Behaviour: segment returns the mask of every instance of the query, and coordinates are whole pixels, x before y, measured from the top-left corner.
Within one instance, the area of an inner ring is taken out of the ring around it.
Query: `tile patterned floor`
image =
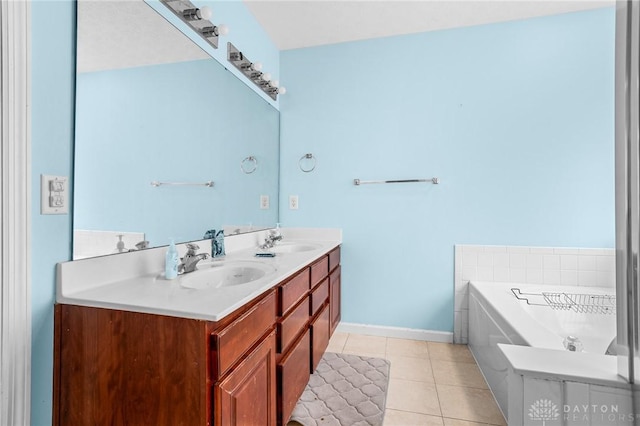
[[[387,358],[391,362],[390,383],[388,392],[384,426],[470,426],[493,425],[506,426],[506,423],[467,346],[430,342],[342,333],[335,332],[326,351]]]

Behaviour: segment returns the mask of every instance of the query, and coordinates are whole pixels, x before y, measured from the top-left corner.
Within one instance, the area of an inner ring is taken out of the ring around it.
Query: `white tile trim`
[[[455,245],[454,288],[454,343],[467,343],[468,311],[467,285],[469,281],[524,283],[546,285],[565,285],[615,287],[615,249],[587,248],[505,246]]]

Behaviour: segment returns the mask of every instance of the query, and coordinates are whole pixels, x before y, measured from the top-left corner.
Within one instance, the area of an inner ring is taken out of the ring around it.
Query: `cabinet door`
[[[279,362],[278,367],[278,371],[280,383],[279,407],[279,414],[280,424],[286,425],[296,404],[308,382],[310,377],[310,371],[309,367],[310,359],[310,332],[308,329],[301,338],[294,344],[292,348]]]
[[[275,352],[275,332],[272,332],[233,370],[220,382],[214,386],[214,402],[215,426],[248,425],[276,425],[276,385]]]
[[[341,288],[341,268],[339,264],[336,269],[330,274],[330,330],[332,335],[341,319],[341,294],[340,296]]]
[[[325,305],[321,312],[313,321],[311,325],[312,340],[311,361],[311,372],[315,371],[321,359],[325,352],[329,342],[330,328],[330,317],[329,306]]]

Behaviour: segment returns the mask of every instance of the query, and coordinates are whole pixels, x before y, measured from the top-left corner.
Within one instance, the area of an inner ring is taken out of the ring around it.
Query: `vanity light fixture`
[[[211,8],[207,6],[203,6],[202,8],[198,8],[188,0],[160,0],[165,6],[184,22],[188,25],[206,41],[217,50],[218,46],[218,37],[229,33],[229,27],[223,24],[216,26],[210,20],[213,14]]]
[[[271,74],[267,72],[262,72],[262,64],[259,62],[252,62],[239,50],[231,43],[227,42],[228,52],[227,59],[250,80],[270,97],[274,100],[277,100],[278,94],[282,95],[286,93],[286,89],[280,85],[278,80],[272,80]]]
[[[182,13],[183,18],[188,21],[203,20],[201,19],[207,20],[211,19],[212,15],[212,10],[207,6],[205,6],[200,9],[196,8],[191,8],[183,10]]]

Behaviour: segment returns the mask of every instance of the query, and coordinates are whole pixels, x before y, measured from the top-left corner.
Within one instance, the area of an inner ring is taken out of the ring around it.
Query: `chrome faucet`
[[[266,249],[273,248],[276,242],[280,241],[284,238],[283,237],[279,231],[279,229],[270,229],[269,233],[265,239],[265,241],[261,246],[260,244],[260,249]]]
[[[195,271],[198,261],[209,258],[209,254],[203,253],[197,254],[197,250],[199,249],[199,245],[192,243],[186,244],[187,252],[181,260],[181,262],[178,267],[178,273],[180,274],[189,273]]]

